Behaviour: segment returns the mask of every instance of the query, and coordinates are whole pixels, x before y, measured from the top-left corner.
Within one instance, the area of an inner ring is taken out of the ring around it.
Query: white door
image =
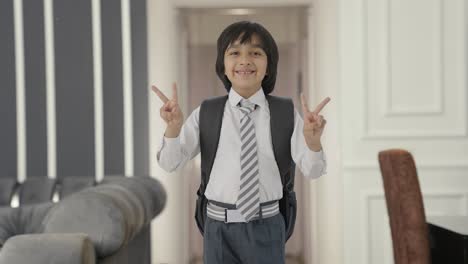
[[[403,148],[409,150],[414,156],[424,199],[426,215],[468,215],[468,150],[467,109],[466,0],[340,0],[339,5],[341,88],[341,113],[344,195],[344,264],[393,263],[392,245],[381,177],[377,157],[379,151],[390,148]]]

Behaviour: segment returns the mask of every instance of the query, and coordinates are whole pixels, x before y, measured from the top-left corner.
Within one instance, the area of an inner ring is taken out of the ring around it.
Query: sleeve
[[[157,160],[160,167],[168,172],[172,172],[179,168],[183,167],[187,162],[193,158],[200,152],[199,139],[199,114],[200,106],[192,112],[183,125],[179,136],[175,138],[168,138],[163,135],[157,153]]]
[[[303,174],[306,178],[313,179],[317,178],[326,173],[327,165],[326,156],[323,149],[318,152],[313,151],[308,148],[305,141],[303,133],[303,120],[295,108],[294,117],[294,129],[293,134],[291,138],[291,155],[294,161]]]

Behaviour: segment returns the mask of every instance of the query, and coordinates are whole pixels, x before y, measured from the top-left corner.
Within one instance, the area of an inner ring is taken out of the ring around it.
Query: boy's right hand
[[[180,108],[178,103],[177,88],[175,83],[173,83],[173,95],[171,99],[168,99],[156,86],[152,85],[152,90],[156,93],[163,103],[163,105],[160,109],[160,115],[162,119],[166,122],[167,128],[165,134],[166,137],[173,138],[178,136],[182,127],[183,123],[183,114]]]

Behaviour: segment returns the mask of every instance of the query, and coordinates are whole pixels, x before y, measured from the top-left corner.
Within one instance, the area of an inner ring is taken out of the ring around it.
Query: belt
[[[226,204],[214,201],[209,201],[207,205],[207,214],[210,218],[227,223],[232,223],[247,222],[244,217],[236,207],[235,205]],[[268,218],[274,216],[279,213],[279,204],[278,200],[274,200],[260,204],[260,210],[250,221],[264,218]]]

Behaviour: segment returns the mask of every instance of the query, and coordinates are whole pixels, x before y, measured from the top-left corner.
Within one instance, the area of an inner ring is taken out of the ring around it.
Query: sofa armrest
[[[87,235],[78,233],[74,234],[56,234],[51,233],[47,234],[32,234],[15,236],[8,239],[0,250],[0,264],[22,264],[26,263],[45,264],[59,264],[63,263],[72,264],[94,264],[96,261],[95,250],[90,240]]]
[[[126,246],[154,217],[162,211],[166,198],[166,194],[162,185],[158,180],[148,177],[139,176],[130,178],[124,177],[103,183],[91,188],[86,189],[68,196],[55,205],[48,213],[43,222],[44,228],[43,233],[83,233],[88,235],[94,246],[97,257],[102,258],[114,254],[121,248]]]

